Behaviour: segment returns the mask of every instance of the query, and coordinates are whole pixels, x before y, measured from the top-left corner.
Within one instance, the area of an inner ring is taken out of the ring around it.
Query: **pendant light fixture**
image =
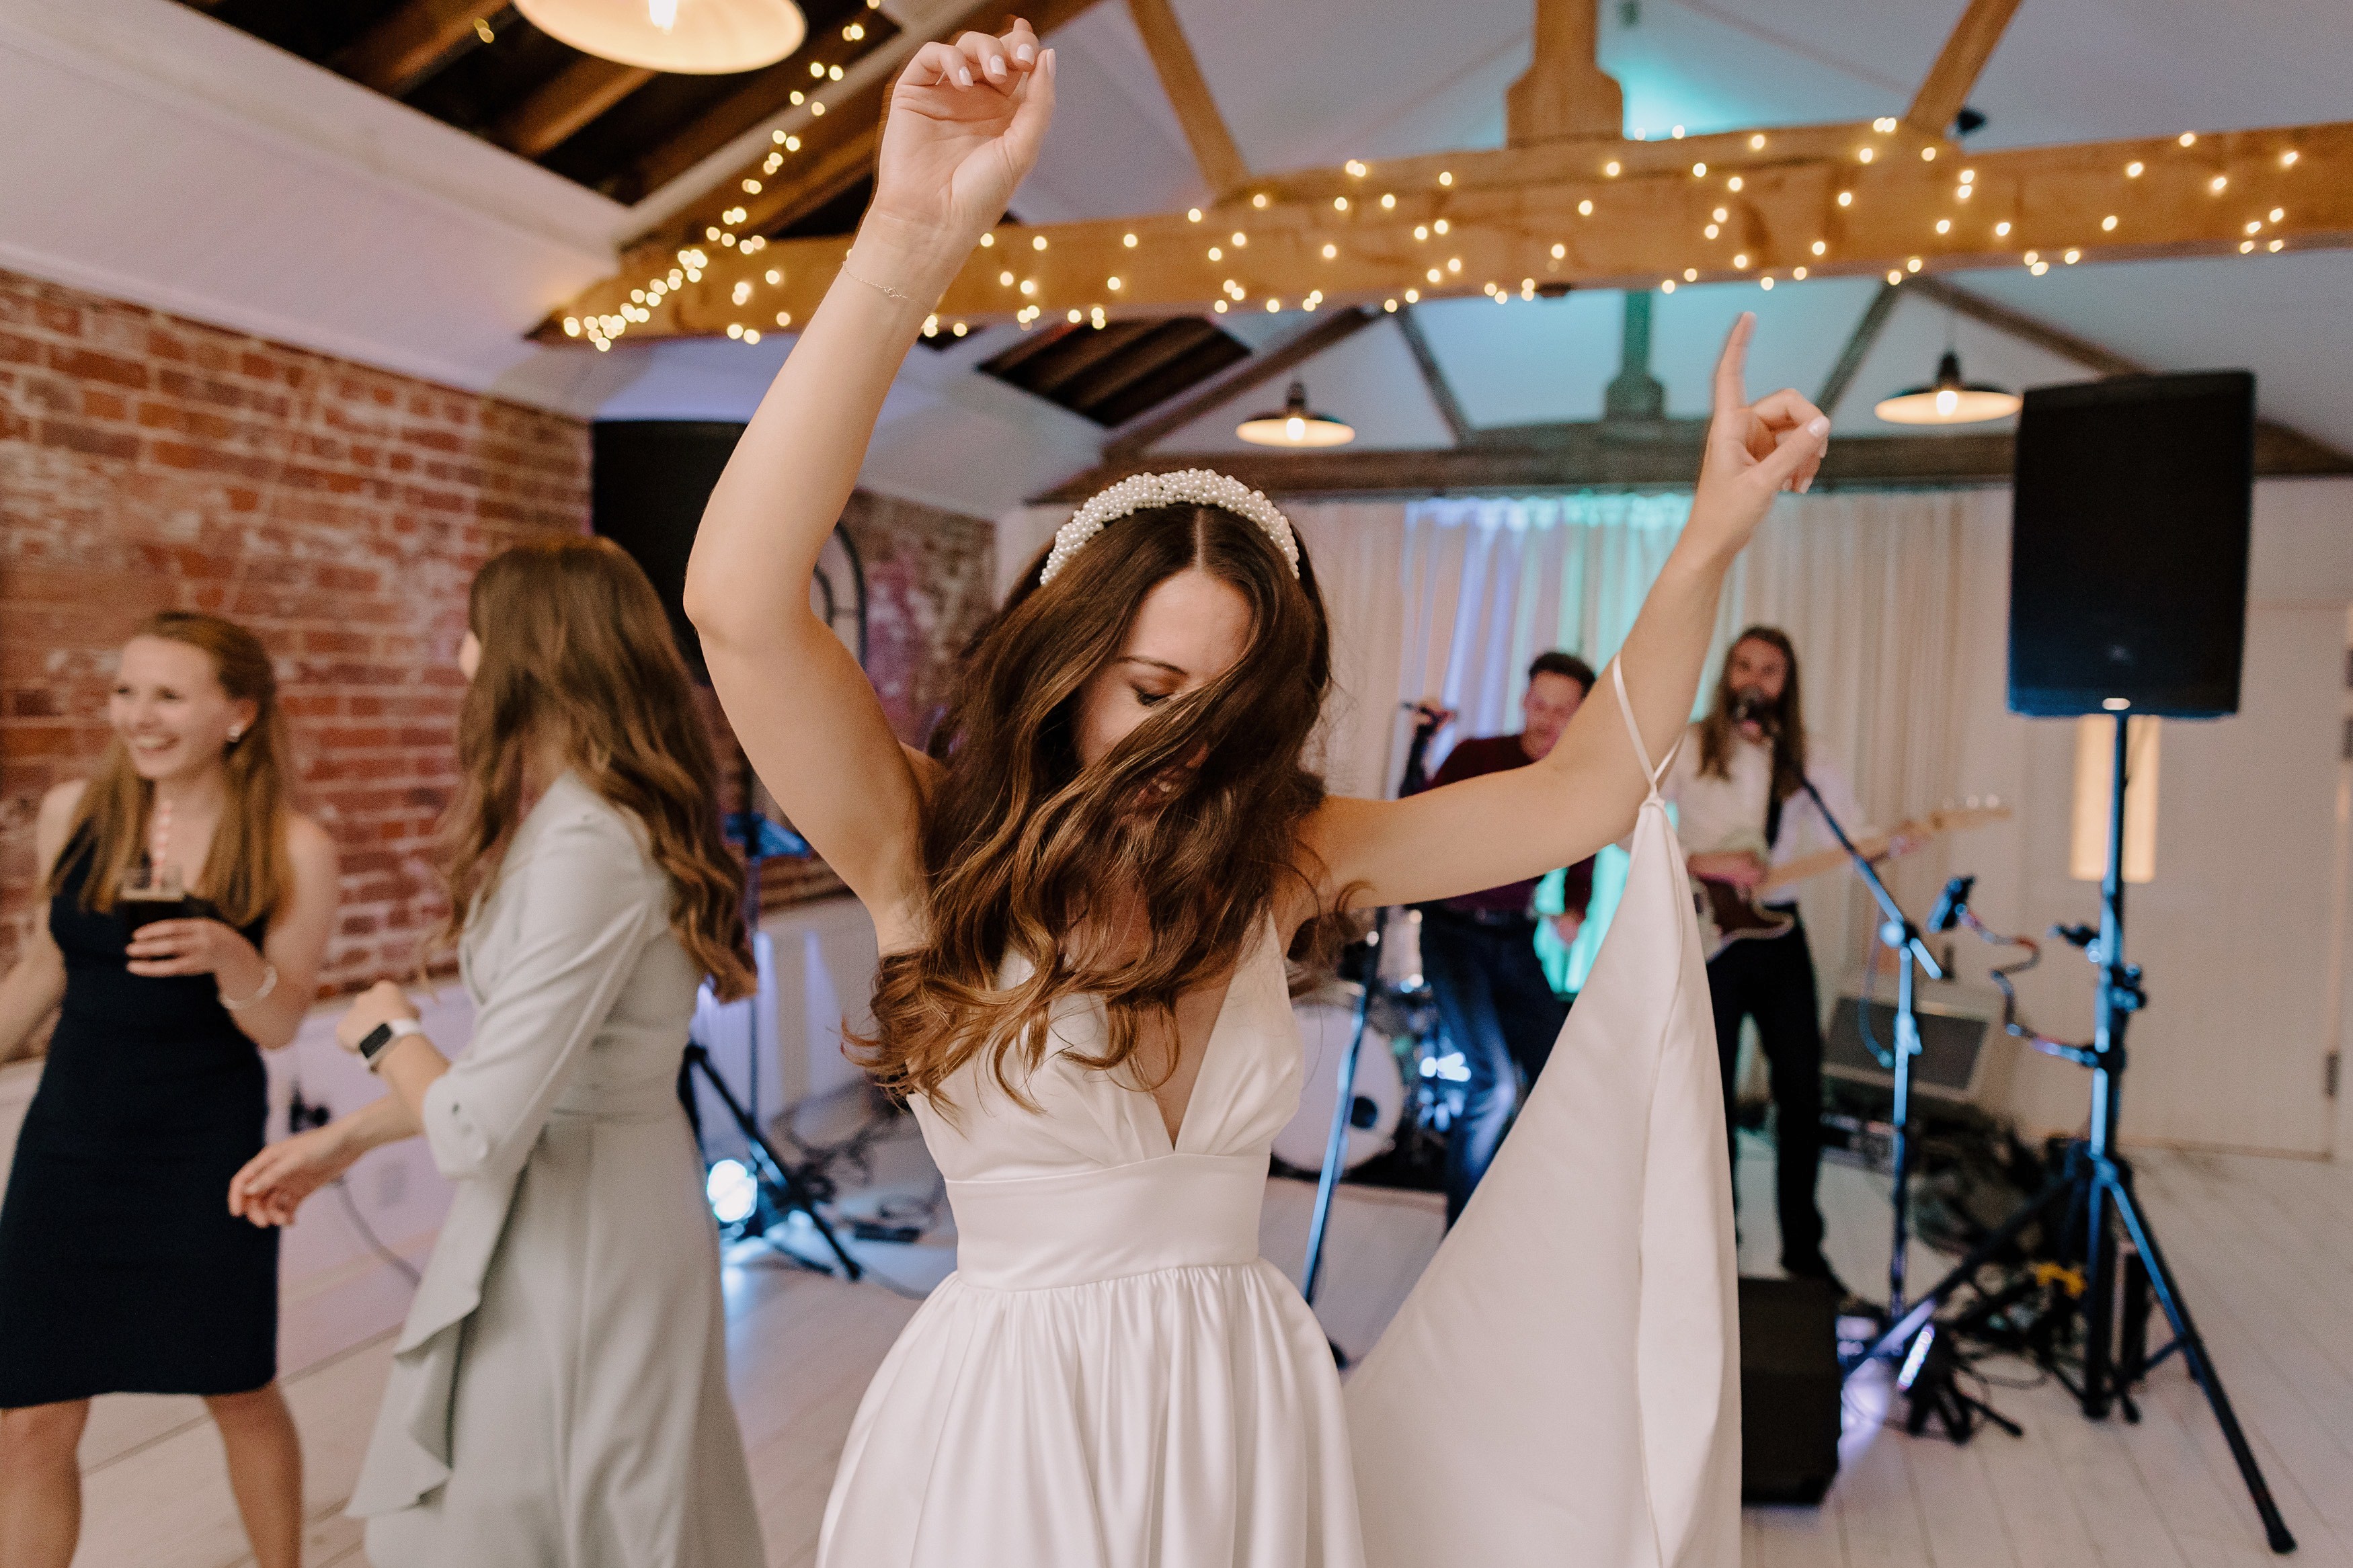
[[[576,49],[623,64],[664,72],[689,74],[724,74],[757,69],[786,58],[800,46],[807,32],[805,18],[792,0],[516,0],[517,10],[538,29]]]
[[[1883,421],[1908,425],[1953,425],[1980,423],[2016,414],[2023,400],[2018,395],[1993,385],[1965,383],[1954,342],[1954,319],[1948,314],[1947,344],[1932,384],[1910,389],[1877,403],[1874,415]]]
[[[1309,410],[1303,382],[1291,383],[1284,405],[1281,411],[1258,414],[1240,424],[1236,434],[1243,440],[1261,446],[1301,447],[1325,447],[1347,444],[1355,439],[1355,428],[1336,418]]]

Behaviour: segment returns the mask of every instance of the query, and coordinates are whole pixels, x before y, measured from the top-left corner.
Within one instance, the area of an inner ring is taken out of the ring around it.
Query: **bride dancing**
[[[1036,1564],[1040,1568],[1360,1568],[1366,1516],[1396,1502],[1358,1485],[1340,1385],[1316,1320],[1256,1245],[1269,1143],[1295,1109],[1301,1065],[1282,960],[1302,931],[1338,910],[1438,899],[1570,864],[1625,834],[1647,798],[1643,779],[1688,720],[1725,570],[1780,489],[1806,487],[1825,449],[1827,420],[1792,391],[1747,405],[1739,387],[1749,317],[1735,328],[1715,376],[1715,412],[1690,519],[1627,641],[1612,702],[1588,703],[1546,761],[1394,802],[1329,797],[1301,760],[1330,683],[1329,637],[1314,568],[1279,510],[1232,479],[1204,473],[1131,479],[1082,507],[976,642],[952,697],[944,763],[901,747],[856,662],[807,608],[810,571],[850,491],[888,387],[931,307],[1032,163],[1052,113],[1055,58],[1022,25],[921,49],[893,89],[874,199],[846,264],[766,395],[713,493],[694,548],[686,596],[729,719],[784,808],[871,913],[883,955],[864,1064],[881,1084],[909,1098],[947,1184],[959,1233],[958,1271],[928,1299],[875,1378],[851,1431],[826,1516],[818,1559],[834,1568]],[[1690,1168],[1721,1183],[1713,1084],[1694,1088]],[[1703,1181],[1689,1199],[1703,1274],[1729,1251]],[[1521,1498],[1559,1562],[1592,1522]],[[1412,1411],[1419,1394],[1377,1359],[1351,1393]],[[1672,1001],[1694,983],[1669,942],[1658,976],[1625,989]],[[1485,1188],[1440,1260],[1479,1263]],[[1375,1560],[1427,1567],[1496,1557],[1402,1555],[1377,1544]],[[1652,1437],[1629,1415],[1609,1439],[1637,1455]],[[1473,1412],[1500,1438],[1524,1411]],[[1650,929],[1691,920],[1663,893]],[[1453,1336],[1482,1334],[1478,1289]],[[1665,817],[1646,808],[1637,866]]]

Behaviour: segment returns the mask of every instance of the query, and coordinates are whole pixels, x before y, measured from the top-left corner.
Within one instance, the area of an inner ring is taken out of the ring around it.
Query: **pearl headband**
[[[1266,496],[1226,474],[1198,468],[1164,473],[1137,474],[1114,484],[1088,500],[1058,531],[1039,579],[1041,586],[1051,581],[1071,557],[1113,521],[1143,509],[1186,503],[1216,506],[1255,523],[1283,557],[1296,580],[1299,574],[1299,551],[1290,522]]]

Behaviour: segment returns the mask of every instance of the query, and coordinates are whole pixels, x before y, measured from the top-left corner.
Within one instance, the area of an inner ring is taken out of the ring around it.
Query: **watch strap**
[[[412,1035],[423,1035],[426,1031],[417,1019],[397,1018],[381,1023],[359,1042],[358,1053],[370,1070],[374,1070],[380,1057],[397,1039]]]

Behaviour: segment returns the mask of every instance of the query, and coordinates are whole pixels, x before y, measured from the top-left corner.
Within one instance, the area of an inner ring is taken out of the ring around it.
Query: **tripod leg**
[[[2116,1186],[2113,1201],[2147,1268],[2150,1285],[2168,1318],[2190,1368],[2213,1413],[2263,1525],[2271,1551],[2283,1554],[2295,1551],[2295,1541],[2285,1525],[2203,1342],[2195,1327],[2172,1273],[2128,1188]]]
[[[684,1048],[684,1069],[699,1069],[724,1106],[749,1146],[765,1164],[762,1184],[774,1188],[781,1196],[780,1206],[787,1212],[798,1211],[806,1215],[839,1263],[847,1278],[854,1282],[862,1277],[863,1269],[848,1252],[828,1223],[818,1210],[816,1194],[810,1191],[807,1171],[786,1163],[713,1066],[705,1048],[691,1042]]]
[[[2076,1179],[2072,1163],[2062,1168],[2034,1197],[2031,1198],[1975,1247],[1925,1294],[1910,1303],[1901,1317],[1891,1322],[1867,1348],[1846,1363],[1848,1373],[1876,1358],[1901,1357],[1914,1338],[1952,1292],[1973,1279],[1979,1269],[2009,1246],[2024,1227],[2057,1199],[2070,1192]]]
[[[2122,1195],[2105,1171],[2095,1165],[2088,1191],[2084,1234],[2086,1275],[2090,1286],[2084,1301],[2084,1320],[2083,1412],[2088,1419],[2104,1419],[2109,1411],[2113,1378],[2111,1339],[2115,1297],[2116,1248],[2110,1235],[2106,1210],[2109,1200]]]

